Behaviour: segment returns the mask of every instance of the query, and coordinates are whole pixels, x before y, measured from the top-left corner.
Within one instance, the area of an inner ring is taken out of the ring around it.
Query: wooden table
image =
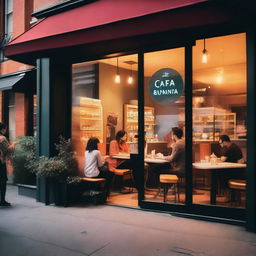
[[[246,168],[246,164],[237,163],[225,162],[220,162],[222,163],[217,163],[213,164],[209,163],[193,163],[193,167],[194,169],[205,170],[211,171],[211,183],[210,200],[211,204],[216,205],[216,201],[217,183],[217,172],[221,170],[224,172],[225,170],[230,169],[236,169],[239,171],[240,169],[244,169]]]
[[[123,154],[125,153],[121,154],[112,155],[111,158],[115,159],[124,160],[129,160],[130,158],[130,154],[126,153],[128,154]]]
[[[168,162],[168,161],[161,158],[156,158],[146,157],[145,159],[144,157],[144,162],[150,165],[151,164],[163,164]],[[118,155],[114,155],[110,156],[114,159],[123,160],[130,160],[130,154],[119,154]],[[146,168],[146,176],[144,178],[144,188],[147,189],[146,186],[146,185],[148,178],[148,168]],[[131,166],[132,169],[132,163],[128,163],[130,162],[126,163],[126,164]]]
[[[144,160],[144,162],[149,163],[160,164],[167,163],[168,161],[161,158],[152,158],[146,157]],[[114,159],[126,160],[130,160],[130,154],[119,154],[117,155],[112,155],[111,157]]]

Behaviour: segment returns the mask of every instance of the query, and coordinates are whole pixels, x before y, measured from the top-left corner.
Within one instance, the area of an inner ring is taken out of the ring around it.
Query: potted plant
[[[20,136],[17,140],[16,147],[11,159],[11,164],[13,168],[13,183],[18,185],[18,194],[36,198],[36,176],[32,169],[30,165],[31,162],[35,161],[36,155],[35,156],[36,148],[35,137],[31,136]]]
[[[17,139],[15,150],[13,154],[11,159],[11,163],[13,168],[13,180],[14,184],[20,184],[35,185],[36,183],[36,177],[29,163],[35,160],[35,152],[36,147],[35,138],[32,136],[22,136]]]
[[[65,140],[61,135],[59,138],[59,142],[55,144],[57,155],[53,157],[49,157],[41,156],[38,160],[32,161],[30,165],[36,174],[38,179],[38,183],[37,200],[43,202],[47,205],[48,204],[54,203],[57,205],[61,205],[65,206],[69,203],[67,203],[68,192],[71,191],[66,187],[73,186],[67,182],[67,178],[70,177],[75,176],[77,171],[77,167],[76,160],[72,151],[70,140]]]

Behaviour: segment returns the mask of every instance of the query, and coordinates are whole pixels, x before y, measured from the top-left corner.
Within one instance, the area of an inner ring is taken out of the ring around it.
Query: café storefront
[[[38,112],[37,119],[38,150],[40,155],[50,156],[54,154],[54,143],[60,134],[72,139],[79,165],[79,170],[82,176],[84,161],[83,156],[86,143],[90,137],[99,137],[101,154],[109,155],[109,144],[118,130],[126,129],[130,151],[129,159],[135,159],[132,178],[124,180],[120,191],[113,189],[108,203],[177,213],[193,216],[205,216],[228,220],[237,223],[246,223],[247,230],[256,230],[255,217],[256,206],[255,189],[255,96],[255,28],[250,25],[250,19],[254,9],[241,4],[229,6],[221,1],[180,1],[179,5],[172,1],[154,1],[146,6],[144,1],[136,1],[138,5],[132,9],[127,0],[114,7],[115,1],[102,0],[58,13],[55,9],[52,14],[42,12],[35,14],[46,18],[6,46],[5,53],[7,57],[37,66],[37,86]],[[163,156],[171,154],[173,140],[169,133],[172,127],[178,127],[183,131],[185,143],[184,163],[185,167],[184,174],[175,181],[163,181],[155,171],[157,165],[164,162]],[[219,161],[221,148],[219,144],[219,136],[226,134],[241,149],[244,161],[240,163],[223,163]],[[165,193],[163,189],[166,185],[174,185]],[[116,156],[125,161],[128,155]],[[237,10],[243,6],[243,14]],[[127,187],[130,193],[123,193]],[[99,16],[91,15],[97,11]],[[64,20],[72,21],[67,25]]]

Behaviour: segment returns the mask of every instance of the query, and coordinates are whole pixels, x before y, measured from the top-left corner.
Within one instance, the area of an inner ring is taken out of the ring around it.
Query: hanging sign
[[[151,96],[157,103],[162,104],[169,104],[173,103],[178,100],[181,96],[183,92],[183,81],[181,76],[176,70],[168,68],[164,68],[155,72],[153,76],[150,78],[149,83],[149,92]]]

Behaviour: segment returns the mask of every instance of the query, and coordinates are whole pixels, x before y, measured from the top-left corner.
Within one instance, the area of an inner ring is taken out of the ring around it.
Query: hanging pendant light
[[[132,64],[130,64],[131,66],[130,74],[127,81],[129,83],[127,84],[132,84],[133,83],[133,79],[132,68]]]
[[[118,57],[117,58],[116,72],[115,79],[115,83],[119,83],[118,84],[122,81],[121,80],[119,72]]]
[[[204,47],[202,51],[202,63],[204,63],[204,64],[208,62],[208,51],[206,50],[205,43],[205,38],[203,42],[204,42]]]

